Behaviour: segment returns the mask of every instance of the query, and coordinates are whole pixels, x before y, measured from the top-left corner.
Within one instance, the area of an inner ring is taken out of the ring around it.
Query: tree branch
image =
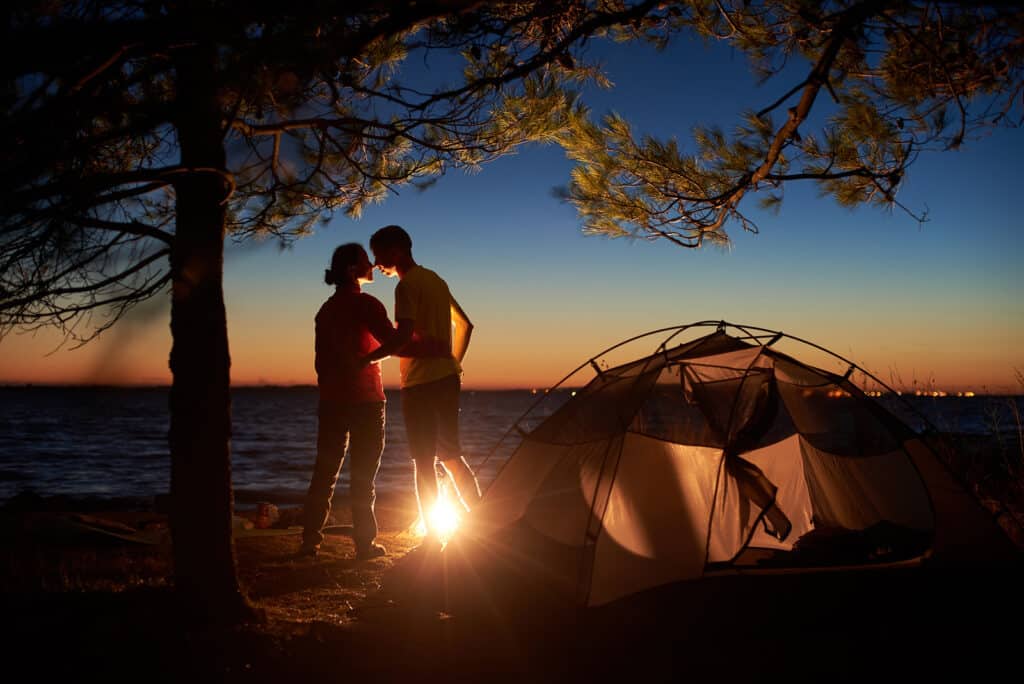
[[[731,209],[735,207],[749,189],[764,180],[778,161],[784,147],[810,113],[820,89],[828,82],[829,74],[842,46],[857,27],[865,21],[883,4],[885,0],[869,0],[850,8],[842,13],[822,53],[808,77],[800,100],[797,105],[789,110],[788,120],[778,131],[774,137],[763,162],[758,168],[746,174],[723,196],[724,205],[719,208],[717,218],[706,227],[706,231],[718,230],[725,222]]]

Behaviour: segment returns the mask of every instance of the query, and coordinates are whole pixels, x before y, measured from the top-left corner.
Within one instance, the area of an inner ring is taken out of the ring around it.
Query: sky
[[[406,188],[354,221],[338,215],[318,233],[282,250],[272,242],[228,246],[225,286],[234,385],[313,384],[313,317],[332,290],[321,280],[335,246],[350,241],[364,242],[380,226],[396,223],[412,234],[415,260],[442,275],[475,326],[462,377],[465,389],[547,388],[602,349],[649,330],[704,320],[723,320],[783,331],[835,351],[900,389],[925,386],[951,391],[1024,392],[1017,375],[1024,370],[1024,274],[1024,220],[1019,216],[1024,129],[1001,129],[957,152],[923,155],[911,169],[898,198],[914,211],[927,209],[930,220],[922,226],[905,214],[866,207],[850,210],[819,196],[813,184],[791,186],[778,214],[749,209],[762,231],[755,236],[733,227],[731,249],[686,250],[667,243],[583,236],[575,209],[557,199],[551,190],[567,182],[572,165],[557,146],[532,146],[488,164],[476,175],[452,171],[427,191]],[[597,48],[615,88],[606,92],[587,91],[586,100],[597,116],[614,110],[628,118],[639,132],[676,137],[688,149],[692,126],[701,123],[733,127],[744,109],[764,107],[797,81],[757,86],[742,56],[730,50],[679,40],[662,54],[647,46],[604,46]],[[10,335],[0,342],[0,384],[169,384],[169,306],[165,298],[148,304],[85,347],[71,350],[54,331]],[[394,280],[380,276],[364,288],[393,312]],[[385,386],[398,385],[397,360],[384,361]]]

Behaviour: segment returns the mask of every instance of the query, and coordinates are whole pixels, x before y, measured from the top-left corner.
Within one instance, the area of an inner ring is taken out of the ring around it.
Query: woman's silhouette
[[[366,364],[364,357],[394,336],[395,330],[382,303],[374,297],[361,291],[361,284],[373,281],[373,267],[364,248],[355,242],[338,246],[325,273],[325,282],[337,288],[321,307],[315,319],[315,362],[319,390],[317,456],[306,500],[303,540],[299,556],[316,556],[323,540],[323,529],[331,509],[331,501],[347,448],[350,462],[350,496],[357,560],[383,556],[387,551],[374,541],[377,531],[374,482],[384,447],[385,399],[379,362]]]

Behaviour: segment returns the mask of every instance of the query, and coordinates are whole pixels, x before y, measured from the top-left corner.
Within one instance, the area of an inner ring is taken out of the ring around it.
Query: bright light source
[[[439,497],[433,508],[429,513],[431,526],[444,545],[454,534],[459,524],[459,516],[457,511],[450,500],[446,497]]]
[[[427,513],[431,527],[443,545],[447,544],[456,531],[461,521],[460,510],[455,504],[444,483],[439,483],[438,497],[433,507]],[[422,518],[418,518],[412,527],[417,536],[425,536],[428,531]]]

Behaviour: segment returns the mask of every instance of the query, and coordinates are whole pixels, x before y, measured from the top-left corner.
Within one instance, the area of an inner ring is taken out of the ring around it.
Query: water
[[[169,486],[167,389],[0,387],[0,502],[27,490],[45,496],[61,495],[100,498],[145,498],[168,492]],[[313,387],[291,388],[236,388],[233,392],[232,468],[236,499],[241,504],[264,500],[280,503],[299,503],[307,486],[315,455],[317,389]],[[484,485],[490,481],[516,445],[515,433],[498,443],[514,424],[539,398],[529,391],[467,391],[463,391],[461,426],[464,452]],[[1024,397],[904,398],[941,431],[988,434],[996,430],[1016,433],[1018,415],[1024,413]],[[398,395],[389,391],[386,445],[376,486],[382,491],[408,491],[412,482],[412,467],[408,457]],[[523,426],[528,429],[570,396],[568,389],[551,394]],[[922,429],[924,421],[895,397],[889,400],[915,429]],[[347,466],[342,473],[341,486],[347,485]]]
[[[96,498],[148,498],[169,491],[168,392],[166,388],[94,388],[0,387],[0,503],[25,490],[46,496],[61,495]],[[238,503],[258,501],[299,502],[306,489],[315,458],[317,391],[314,387],[288,388],[235,388],[233,394],[232,478]],[[498,443],[514,423],[538,398],[528,391],[462,392],[461,434],[465,456],[478,468],[481,484],[489,481],[514,447],[511,439]],[[388,391],[386,444],[377,481],[378,490],[408,490],[412,481],[412,466],[408,456],[398,393]],[[347,485],[347,466],[342,471],[341,486]]]

